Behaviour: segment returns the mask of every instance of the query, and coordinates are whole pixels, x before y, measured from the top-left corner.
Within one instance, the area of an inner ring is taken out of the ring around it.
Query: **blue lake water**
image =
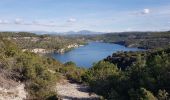
[[[90,42],[89,44],[78,48],[76,48],[71,51],[67,52],[63,54],[52,54],[52,57],[64,63],[70,61],[71,61],[75,62],[77,66],[82,67],[88,68],[92,66],[92,64],[101,60],[105,58],[110,55],[112,55],[112,53],[114,53],[118,51],[138,51],[142,49],[134,48],[129,48],[121,45],[108,43],[94,42]]]

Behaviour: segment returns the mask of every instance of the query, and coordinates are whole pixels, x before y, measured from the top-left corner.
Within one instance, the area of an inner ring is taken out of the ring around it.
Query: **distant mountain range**
[[[62,32],[55,32],[41,31],[30,31],[30,32],[38,34],[49,34],[56,35],[54,34],[59,35],[89,35],[98,34],[102,34],[105,32],[97,32],[86,30],[83,30],[79,31],[76,32],[74,31]]]

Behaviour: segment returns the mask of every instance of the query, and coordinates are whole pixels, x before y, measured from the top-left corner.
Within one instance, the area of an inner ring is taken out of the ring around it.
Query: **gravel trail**
[[[89,87],[87,86],[82,85],[77,83],[73,83],[67,80],[63,80],[62,82],[58,83],[56,87],[57,91],[57,92],[62,99],[63,100],[99,100],[99,96],[95,95],[97,94],[91,93],[89,91]]]

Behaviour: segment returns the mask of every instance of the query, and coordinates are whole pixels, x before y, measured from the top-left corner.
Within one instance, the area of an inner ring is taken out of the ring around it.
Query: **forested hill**
[[[134,32],[130,33],[124,32],[126,33],[119,33],[115,34],[112,33],[95,36],[87,36],[88,39],[94,40],[120,44],[131,47],[137,47],[141,48],[150,49],[145,51],[127,52],[120,52],[114,53],[103,60],[93,65],[93,67],[88,70],[82,77],[83,81],[89,84],[92,91],[100,95],[109,100],[169,100],[170,88],[170,51],[170,32]]]
[[[86,44],[86,41],[84,39],[80,38],[76,38],[63,36],[57,35],[48,35],[46,34],[42,35],[38,35],[33,33],[23,32],[0,32],[0,36],[4,38],[14,42],[22,48],[22,49],[30,51],[43,51],[43,53],[49,53],[54,52],[61,53],[59,52],[63,53],[70,50],[75,47],[79,47],[77,46],[82,45]]]
[[[139,33],[129,33],[129,35],[115,34],[108,34],[91,37],[90,38],[94,40],[102,40],[109,38],[114,40],[110,42],[116,41],[114,38],[118,36],[117,40],[122,38],[122,40],[129,41],[135,40],[138,42],[137,40],[142,41],[148,40],[150,44],[151,43],[162,43],[164,44],[153,47],[157,49],[147,51],[137,52],[122,52],[114,53],[110,56],[105,59],[98,62],[88,69],[85,69],[77,67],[74,62],[68,62],[63,64],[53,59],[44,56],[40,56],[34,53],[27,51],[23,51],[23,46],[16,41],[14,41],[16,37],[17,39],[15,40],[28,38],[31,39],[37,37],[41,40],[41,38],[46,39],[43,37],[35,35],[26,37],[22,35],[23,36],[15,36],[1,35],[0,38],[0,88],[4,86],[8,89],[11,84],[7,84],[15,82],[24,84],[27,94],[27,99],[43,100],[44,99],[51,100],[55,100],[60,98],[55,89],[56,84],[64,77],[75,82],[82,83],[90,86],[90,91],[102,96],[101,99],[114,100],[169,100],[170,88],[170,50],[168,47],[169,32],[164,32],[163,34],[159,33],[146,33],[142,33],[140,36]],[[69,39],[64,37],[65,39],[69,41]],[[36,44],[37,43],[41,43],[39,40]],[[137,37],[139,34],[139,40]],[[22,43],[27,43],[26,41]],[[47,42],[50,44],[52,42]],[[129,38],[133,36],[133,38]],[[161,49],[157,48],[161,47]]]
[[[107,34],[86,36],[87,39],[98,41],[102,41],[106,42],[115,43],[127,46],[128,47],[135,47],[147,49],[164,48],[168,47],[169,45],[170,47],[170,31],[166,31],[168,32],[130,32],[114,33],[107,33]]]
[[[75,64],[70,62],[71,63],[62,64],[54,59],[43,56],[43,57],[31,52],[27,51],[23,52],[21,48],[14,42],[3,37],[0,37],[0,84],[0,88],[5,88],[6,90],[6,91],[1,90],[1,91],[0,95],[5,94],[8,89],[10,89],[10,87],[14,87],[16,85],[13,83],[24,84],[26,90],[27,96],[26,94],[26,99],[37,100],[56,100],[59,98],[57,93],[54,87],[55,87],[57,82],[64,77],[81,82],[81,78],[80,75],[84,74],[84,69],[80,68],[78,68]],[[13,95],[10,91],[11,94],[6,94],[8,98],[12,95]],[[17,91],[15,92],[16,91],[13,92],[17,94]],[[15,96],[19,96],[17,95],[15,95]]]
[[[170,31],[166,31],[168,32],[131,32],[113,33],[100,34],[78,35],[68,35],[63,36],[57,35],[46,35],[48,34],[42,35],[38,35],[33,33],[21,32],[0,32],[0,36],[7,37],[5,38],[11,39],[20,45],[21,45],[22,48],[27,49],[39,48],[52,50],[56,50],[56,51],[63,48],[68,49],[67,46],[73,44],[84,44],[88,41],[86,40],[95,41],[100,41],[112,43],[115,43],[127,46],[128,47],[135,47],[147,49],[151,49],[166,48],[170,46]]]
[[[114,54],[111,56],[105,59],[105,61],[101,61],[97,63],[91,68],[85,73],[87,74],[83,75],[83,80],[89,84],[92,90],[93,91],[98,94],[109,100],[169,100],[170,86],[170,55],[170,49],[163,49],[158,51],[150,52],[124,52],[116,54]]]
[[[37,34],[28,32],[0,32],[0,36],[3,37],[34,37],[39,36]]]

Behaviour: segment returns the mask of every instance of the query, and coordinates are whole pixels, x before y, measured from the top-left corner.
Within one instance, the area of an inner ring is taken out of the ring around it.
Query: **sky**
[[[100,32],[111,32],[134,31],[165,31],[170,30],[170,0],[0,0],[0,31],[39,31],[60,32],[73,31],[88,30]]]

